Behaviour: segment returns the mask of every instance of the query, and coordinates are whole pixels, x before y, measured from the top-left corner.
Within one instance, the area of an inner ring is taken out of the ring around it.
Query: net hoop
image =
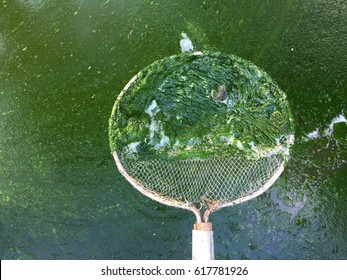
[[[130,176],[123,165],[119,154],[115,151],[112,153],[118,170],[130,184],[142,194],[155,201],[168,206],[188,210],[193,212],[196,218],[197,223],[208,222],[210,214],[226,207],[237,205],[252,199],[262,194],[269,189],[284,171],[284,165],[287,159],[283,159],[278,165],[278,166],[271,176],[261,187],[249,194],[230,201],[221,201],[209,204],[203,215],[201,214],[199,209],[192,203],[188,202],[183,202],[163,196],[151,190],[145,188],[140,181]],[[129,80],[118,96],[112,110],[112,115],[114,114],[120,101],[129,88],[136,80],[141,71]],[[287,136],[286,142],[290,147],[294,142],[294,135],[292,134]],[[194,52],[193,55],[199,56],[203,54],[202,52]]]

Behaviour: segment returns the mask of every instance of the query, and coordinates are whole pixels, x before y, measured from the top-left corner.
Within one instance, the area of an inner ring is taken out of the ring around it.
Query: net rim
[[[198,223],[202,223],[202,216],[199,209],[190,202],[182,202],[169,198],[163,196],[151,190],[145,189],[139,181],[131,177],[123,165],[117,151],[113,151],[112,154],[116,163],[118,170],[134,188],[138,190],[142,194],[151,199],[165,205],[192,211],[195,215]],[[288,153],[278,166],[276,170],[265,184],[255,191],[245,196],[243,196],[231,201],[220,201],[216,203],[207,205],[208,207],[203,216],[204,221],[207,222],[210,214],[223,208],[236,205],[252,199],[262,194],[270,188],[283,172],[285,163],[289,157],[289,149],[294,143],[294,133],[289,135],[287,135]],[[142,70],[132,77],[121,91],[114,104],[112,110],[112,115],[115,114],[118,105],[123,96],[134,82],[135,82]],[[198,56],[205,54],[202,51],[192,52],[193,55]],[[178,55],[173,55],[169,57],[174,57]]]

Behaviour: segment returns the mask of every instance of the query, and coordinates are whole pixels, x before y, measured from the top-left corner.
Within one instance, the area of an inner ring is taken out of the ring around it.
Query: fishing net
[[[238,158],[220,158],[198,159],[185,159],[181,160],[171,159],[159,159],[145,160],[127,159],[125,156],[121,161],[130,176],[140,182],[144,188],[176,201],[184,203],[191,203],[195,204],[211,202],[225,202],[235,200],[253,193],[263,186],[272,176],[282,163],[281,159],[274,155],[269,157],[254,160]]]
[[[264,191],[274,182],[282,171],[289,156],[289,150],[293,142],[294,129],[289,105],[285,94],[265,72],[251,63],[235,56],[212,52],[178,54],[155,62],[140,72],[128,83],[119,96],[113,108],[109,126],[110,145],[118,167],[126,178],[145,195],[172,206],[194,209],[204,207],[212,211],[252,198]]]

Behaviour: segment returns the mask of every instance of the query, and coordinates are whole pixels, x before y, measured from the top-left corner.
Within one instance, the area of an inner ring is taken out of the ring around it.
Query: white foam
[[[137,146],[141,143],[139,142],[132,142],[134,143],[130,143],[128,146],[128,151],[132,153],[136,153],[137,151]]]
[[[328,126],[324,126],[328,128],[326,128],[323,133],[321,133],[319,128],[318,128],[313,131],[309,133],[304,137],[307,141],[317,139],[323,137],[328,137],[332,138],[333,136],[334,129],[334,125],[338,123],[346,123],[347,125],[347,120],[345,116],[341,113],[332,119],[332,120]]]
[[[280,138],[276,138],[276,146],[273,148],[261,148],[257,147],[253,141],[248,143],[251,147],[252,152],[253,150],[252,157],[257,159],[263,157],[269,157],[273,155],[276,155],[281,154],[287,156],[289,156],[290,147],[294,142],[294,135],[291,134],[286,136],[287,141],[284,143],[281,142]]]
[[[150,131],[150,140],[152,140],[154,136],[154,133],[160,131],[161,128],[160,123],[158,123],[154,118],[153,120],[152,118],[151,123],[149,127]]]
[[[184,149],[187,150],[191,150],[195,148],[196,146],[197,145],[201,143],[201,140],[198,138],[192,138],[188,140]]]
[[[239,148],[241,150],[245,149],[244,148],[244,147],[240,140],[237,140],[236,144],[237,148]]]
[[[248,143],[250,145],[251,149],[254,149],[255,148],[255,144],[254,141],[252,141]]]
[[[164,147],[170,142],[170,138],[163,133],[163,131],[161,131],[161,135],[162,137],[159,144],[156,144],[154,148],[158,150],[159,149]]]
[[[186,52],[193,51],[194,49],[194,47],[191,40],[189,38],[186,33],[182,32],[184,33],[181,34],[182,38],[180,41],[180,44],[182,52]]]
[[[313,132],[307,134],[306,137],[309,139],[315,139],[320,137],[320,134],[318,128],[316,130],[312,131]]]
[[[150,133],[149,135],[150,139],[150,144],[153,140],[155,133],[159,134],[161,137],[160,142],[154,146],[154,149],[158,150],[164,147],[171,142],[168,136],[166,136],[163,130],[163,127],[160,121],[155,118],[156,115],[160,110],[156,101],[157,100],[153,100],[149,107],[144,111],[151,117],[151,122],[148,127],[149,127]]]
[[[347,120],[345,116],[342,114],[339,115],[334,118],[333,119],[329,125],[329,127],[325,130],[324,135],[327,136],[332,137],[333,132],[334,130],[334,126],[336,123],[340,123],[343,122],[347,124]]]
[[[149,107],[144,111],[151,117],[155,116],[160,110],[157,104],[156,100],[153,100]]]

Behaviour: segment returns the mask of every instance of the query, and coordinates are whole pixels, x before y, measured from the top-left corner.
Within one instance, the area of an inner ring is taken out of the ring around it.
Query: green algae
[[[255,158],[268,154],[280,146],[288,150],[288,137],[294,134],[291,112],[285,94],[265,72],[250,62],[233,55],[228,55],[216,52],[184,53],[159,60],[139,72],[135,79],[120,95],[114,106],[109,122],[109,133],[111,150],[121,152],[129,156],[149,157],[153,156],[182,158],[204,158],[214,156],[229,156],[246,155]]]

